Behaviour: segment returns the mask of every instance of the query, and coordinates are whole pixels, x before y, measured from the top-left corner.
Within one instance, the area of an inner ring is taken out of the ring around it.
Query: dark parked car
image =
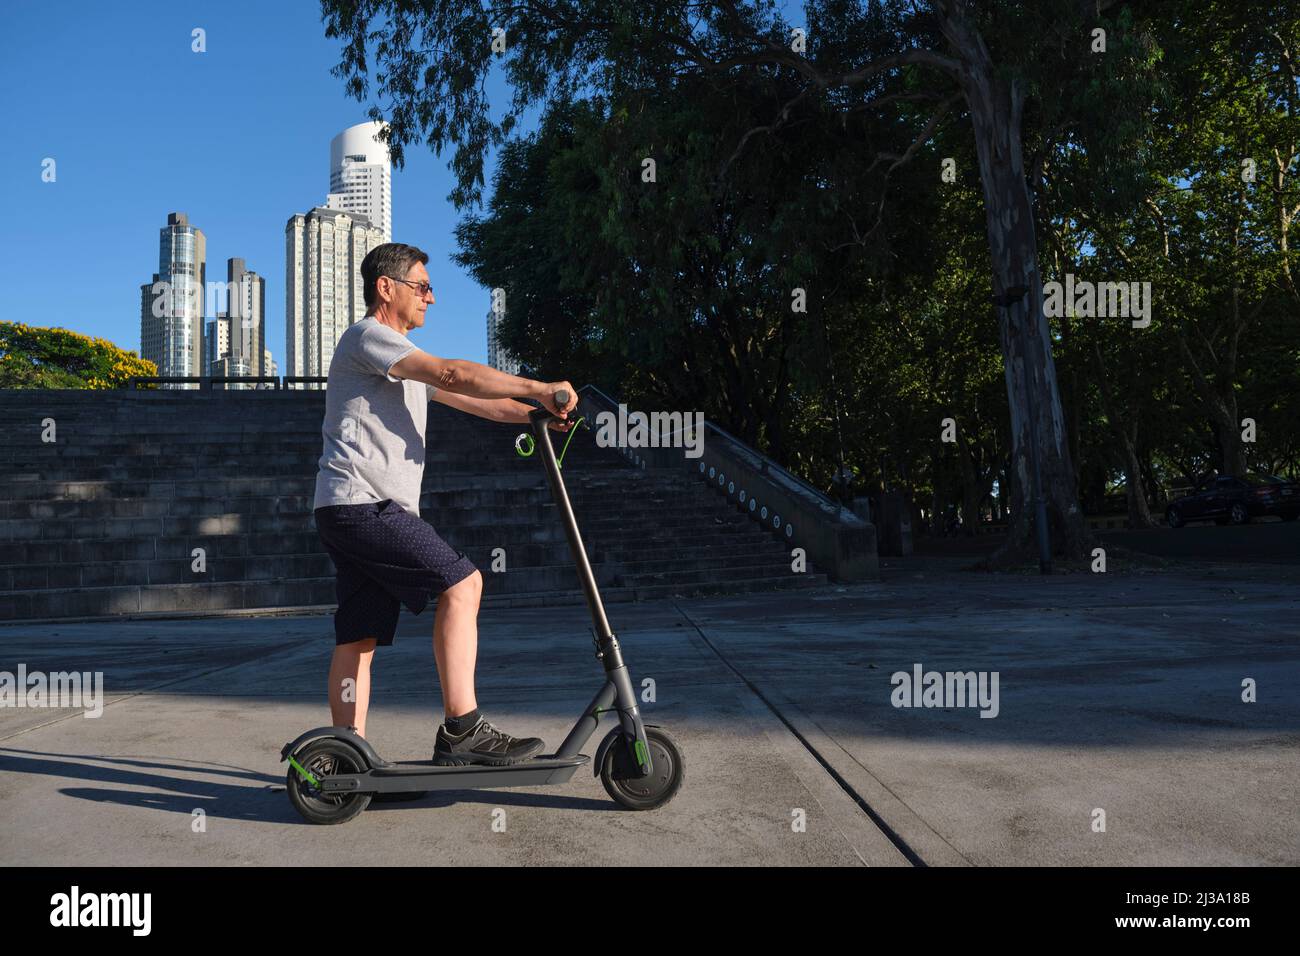
[[[1219,524],[1245,524],[1253,517],[1277,515],[1290,522],[1300,516],[1300,485],[1272,475],[1252,472],[1242,476],[1213,476],[1202,481],[1192,494],[1174,500],[1167,508],[1166,517],[1171,528],[1178,528],[1189,521],[1212,519]]]

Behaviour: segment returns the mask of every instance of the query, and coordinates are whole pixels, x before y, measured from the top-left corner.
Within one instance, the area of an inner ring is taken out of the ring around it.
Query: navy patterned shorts
[[[373,637],[382,646],[392,645],[402,604],[418,616],[431,599],[477,571],[471,559],[446,543],[430,524],[387,499],[379,502],[321,507],[314,511],[317,530],[336,567],[338,609],[335,615],[336,644],[344,644]]]

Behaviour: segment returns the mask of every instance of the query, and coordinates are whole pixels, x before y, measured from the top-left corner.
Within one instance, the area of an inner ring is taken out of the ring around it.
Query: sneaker
[[[536,738],[516,738],[501,732],[481,716],[476,725],[459,737],[451,735],[447,730],[445,723],[439,727],[433,759],[434,764],[441,766],[460,766],[474,764],[483,764],[497,766],[510,765],[524,761],[542,752],[545,746],[543,740]]]

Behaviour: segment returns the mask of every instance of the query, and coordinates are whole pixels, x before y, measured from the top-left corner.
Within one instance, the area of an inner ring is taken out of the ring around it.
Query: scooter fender
[[[593,764],[593,776],[598,778],[606,755],[610,747],[624,738],[624,732],[620,726],[611,729],[599,746]],[[642,726],[646,728],[655,727],[660,727],[660,725],[646,723]]]
[[[339,727],[318,727],[304,733],[282,748],[280,760],[284,762],[304,745],[316,739],[330,737],[335,737],[348,743],[357,749],[370,769],[388,765],[366,740],[347,728]]]

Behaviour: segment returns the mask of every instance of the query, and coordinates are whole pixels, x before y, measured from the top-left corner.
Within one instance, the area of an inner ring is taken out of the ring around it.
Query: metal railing
[[[300,383],[327,383],[327,378],[320,376],[286,376],[282,377],[270,376],[134,376],[128,379],[128,388],[134,391],[139,390],[141,385],[156,384],[199,384],[199,391],[214,391],[213,384],[245,384],[268,383],[272,384],[272,389],[246,389],[251,391],[290,390],[290,385]],[[225,389],[221,391],[241,391],[241,389]]]
[[[820,500],[828,512],[839,513],[846,510],[843,505],[803,479],[787,470],[776,461],[758,451],[716,424],[705,420],[704,425],[706,432],[719,436],[731,444],[735,450],[754,460],[757,464],[757,469],[761,475],[776,474],[787,483],[797,486],[810,496]],[[610,410],[616,411],[620,404],[594,385],[582,386],[579,392],[589,392],[599,396],[608,405]]]
[[[747,444],[714,424],[705,421],[699,460],[685,458],[678,449],[660,447],[620,449],[622,454],[638,467],[677,468],[685,465],[692,474],[714,487],[740,510],[789,542],[804,548],[809,558],[840,581],[857,581],[876,577],[878,566],[874,525]],[[593,423],[600,412],[617,413],[620,404],[594,385],[579,388],[580,401],[588,404],[584,411]]]

